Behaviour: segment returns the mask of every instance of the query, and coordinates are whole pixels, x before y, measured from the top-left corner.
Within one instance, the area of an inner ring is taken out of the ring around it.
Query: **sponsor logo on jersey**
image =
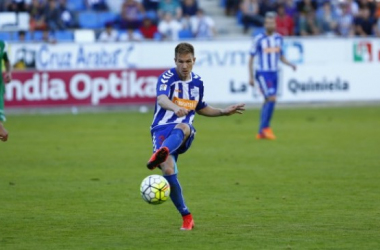
[[[167,87],[167,85],[165,84],[161,84],[159,90],[162,91],[166,91]]]
[[[198,103],[198,101],[193,100],[183,99],[176,97],[173,98],[173,103],[174,103],[179,106],[186,109],[191,110],[195,110]]]
[[[270,48],[266,48],[262,51],[264,51],[264,53],[276,53],[280,52],[280,48],[278,47],[268,47]]]

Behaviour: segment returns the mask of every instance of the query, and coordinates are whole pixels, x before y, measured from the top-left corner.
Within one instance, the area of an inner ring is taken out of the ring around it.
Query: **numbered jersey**
[[[156,102],[153,121],[151,129],[161,125],[184,123],[192,124],[195,114],[195,112],[206,107],[207,103],[203,100],[204,88],[202,79],[191,71],[191,79],[187,81],[181,81],[174,67],[171,69],[166,71],[159,77],[156,88],[156,92],[157,96],[166,95],[172,102],[181,107],[188,109],[189,113],[183,117],[178,117],[174,112],[163,108]]]

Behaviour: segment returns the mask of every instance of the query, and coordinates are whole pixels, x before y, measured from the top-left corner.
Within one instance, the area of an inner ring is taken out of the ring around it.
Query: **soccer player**
[[[259,132],[256,137],[258,139],[268,139],[273,140],[276,138],[270,126],[270,122],[273,114],[276,100],[278,81],[278,72],[279,66],[278,62],[279,60],[286,65],[291,67],[294,70],[296,70],[296,66],[288,61],[284,56],[282,48],[283,44],[283,39],[281,35],[275,32],[276,28],[276,14],[272,12],[268,12],[265,17],[264,24],[265,32],[256,36],[250,51],[249,68],[249,82],[251,86],[254,86],[256,79],[263,94],[265,99],[261,112]],[[257,55],[258,60],[255,65],[255,78],[253,70],[254,60]]]
[[[178,155],[186,152],[190,147],[194,138],[196,131],[192,124],[194,119],[195,113],[209,117],[226,116],[234,114],[241,114],[244,109],[244,104],[238,104],[230,106],[224,109],[220,109],[209,106],[205,101],[203,97],[204,93],[203,79],[199,76],[191,71],[196,59],[194,56],[194,47],[188,43],[179,43],[175,49],[175,60],[176,67],[166,71],[159,77],[156,89],[157,97],[153,121],[151,127],[151,132],[153,144],[153,154],[147,164],[148,169],[152,170],[159,167],[170,185],[171,189],[170,197],[177,209],[183,217],[183,224],[180,230],[191,230],[194,226],[194,222],[191,214],[185,203],[180,184],[177,177],[177,163]]]
[[[2,72],[2,59],[4,60],[5,70],[4,74],[1,74],[0,79],[0,140],[5,142],[8,138],[8,133],[6,129],[4,128],[3,124],[6,120],[4,113],[4,99],[5,87],[4,83],[8,83],[10,82],[12,78],[11,73],[11,66],[7,53],[7,47],[5,42],[1,40],[0,41],[0,72]]]

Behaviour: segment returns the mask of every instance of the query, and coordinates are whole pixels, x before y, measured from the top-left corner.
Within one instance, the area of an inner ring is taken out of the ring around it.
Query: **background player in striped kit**
[[[185,204],[180,184],[177,177],[177,163],[178,155],[186,152],[190,147],[195,135],[196,131],[192,124],[196,112],[201,115],[212,117],[232,115],[236,113],[241,114],[244,109],[244,104],[239,104],[230,106],[224,109],[213,108],[206,103],[203,98],[204,88],[202,79],[191,71],[196,59],[194,56],[194,49],[192,45],[188,43],[179,43],[175,49],[175,61],[176,67],[166,71],[159,77],[156,89],[157,97],[153,122],[151,126],[151,132],[153,143],[153,151],[154,153],[148,162],[147,167],[152,170],[157,167],[160,167],[164,176],[168,181],[171,187],[170,197],[177,209],[183,217],[183,222],[181,230],[192,230],[194,223],[191,213]]]
[[[259,132],[256,137],[258,139],[270,139],[272,140],[276,138],[270,126],[270,122],[274,111],[278,84],[278,77],[279,61],[290,67],[294,70],[296,70],[296,66],[288,61],[283,54],[283,37],[279,34],[275,32],[276,28],[276,21],[275,23],[276,14],[272,12],[268,12],[265,17],[264,25],[265,29],[264,33],[256,35],[250,51],[249,70],[249,82],[251,86],[254,86],[256,79],[263,94],[265,99],[261,112]],[[257,56],[257,60],[254,65],[254,60]],[[254,74],[254,68],[255,66],[255,77]]]

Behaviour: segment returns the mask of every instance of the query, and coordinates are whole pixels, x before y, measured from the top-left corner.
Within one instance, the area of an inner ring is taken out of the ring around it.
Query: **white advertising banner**
[[[287,67],[283,66],[279,74],[279,85],[278,98],[279,102],[351,101],[380,100],[380,39],[300,39],[290,38],[285,40],[284,49],[285,56],[292,62],[297,64],[298,69],[295,73]],[[16,69],[26,69],[42,71],[70,71],[97,70],[160,70],[174,67],[174,49],[178,42],[145,42],[141,43],[105,43],[83,44],[10,44],[10,57]],[[253,88],[248,85],[248,69],[249,51],[252,40],[219,41],[191,41],[195,48],[196,64],[193,71],[201,76],[205,84],[205,94],[208,101],[212,103],[230,103],[234,102],[261,103],[263,99],[257,87]]]

